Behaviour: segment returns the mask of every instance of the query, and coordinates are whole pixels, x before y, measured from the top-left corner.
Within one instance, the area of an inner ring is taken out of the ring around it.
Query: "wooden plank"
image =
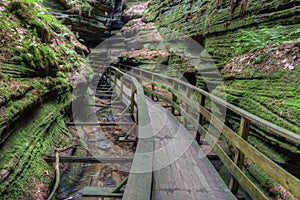
[[[247,119],[243,117],[241,118],[239,134],[245,141],[247,141],[248,135],[250,128],[250,121]],[[244,162],[244,154],[240,151],[238,150],[235,155],[234,160],[234,161],[239,168],[242,169]],[[233,176],[230,181],[230,187],[233,194],[237,194],[238,193],[238,189],[239,185],[238,180],[236,180]]]
[[[183,200],[189,200],[193,199],[190,191],[185,191],[171,190],[167,190],[163,191],[162,190],[154,192],[157,193],[155,196],[157,200],[169,200],[167,199],[174,200],[178,199]]]
[[[115,198],[119,198],[123,196],[123,193],[113,193],[111,188],[97,187],[84,187],[82,190],[82,197],[105,197],[110,198],[108,197]]]
[[[133,159],[131,158],[102,158],[88,157],[70,156],[60,156],[59,158],[60,162],[64,162],[68,163],[69,162],[73,163],[75,162],[96,163],[117,163],[132,162]],[[47,162],[55,162],[55,157],[53,156],[47,156],[43,159]]]
[[[125,107],[125,105],[118,105],[112,104],[114,105],[108,104],[93,104],[95,105],[92,104],[88,106],[100,107],[107,108],[120,109],[124,109]]]
[[[97,89],[95,93],[96,94],[110,93],[111,93],[115,92],[112,90],[108,90],[104,89],[106,90],[98,89]]]
[[[190,98],[191,93],[191,89],[188,87],[186,87],[186,97],[189,98]],[[183,123],[184,127],[187,127],[188,125],[188,120],[185,118],[184,117]],[[185,110],[188,114],[189,112],[189,106],[186,102],[185,104]]]
[[[148,93],[146,94],[152,95],[152,94],[158,98],[161,99],[170,104],[174,107],[178,107],[178,105],[174,102],[163,95],[160,94],[155,92],[156,91],[153,91],[148,88],[144,87],[144,90]]]
[[[151,199],[151,195],[152,177],[152,172],[148,172],[150,173],[144,173],[138,174],[134,173],[130,173],[129,179],[127,183],[123,198],[125,200],[146,200]],[[149,181],[146,180],[151,180],[151,182]]]
[[[201,94],[200,105],[203,107],[205,107],[205,104],[206,96]],[[203,124],[203,116],[201,112],[199,115],[199,125],[202,126]],[[197,131],[196,138],[195,138],[198,143],[200,143],[201,135],[199,131]]]
[[[127,137],[119,137],[118,140],[120,142],[137,142],[137,140],[136,139],[132,139]]]
[[[153,84],[151,84],[151,87],[152,91],[155,91],[155,85]],[[151,98],[154,102],[154,95],[152,95]]]
[[[135,125],[135,123],[131,122],[67,122],[66,125],[69,126],[78,126],[76,125],[81,126],[118,126],[131,125]]]
[[[88,96],[100,98],[104,98],[107,99],[112,97],[116,97],[115,93],[114,95],[108,94],[91,94]]]
[[[131,89],[130,104],[130,112],[132,115],[133,117],[134,113],[135,99],[135,94],[134,85],[135,84],[131,83]]]
[[[111,192],[114,193],[120,192],[120,191],[125,184],[126,184],[128,180],[128,176],[126,176],[114,189],[113,188]]]
[[[112,72],[111,68],[108,68],[109,72],[109,80],[111,83],[112,79]]]
[[[114,83],[113,81],[114,86],[116,86],[117,76],[117,71],[114,71]]]
[[[155,144],[154,165],[154,186],[155,190],[165,190],[169,188],[175,188],[176,184],[172,174],[170,168],[169,164],[171,163],[168,156],[167,157],[167,152],[165,148],[163,148],[165,145],[167,141],[155,138]]]
[[[121,80],[120,78],[121,82],[120,91],[120,99],[122,102],[123,95],[124,81],[124,76],[121,76]]]
[[[176,105],[177,99],[177,98],[175,94],[173,92],[172,95],[172,100]],[[172,84],[174,85],[172,85],[174,90],[176,90],[177,86],[176,82],[174,80]],[[176,108],[172,107],[172,112],[173,116],[175,113],[175,109]]]

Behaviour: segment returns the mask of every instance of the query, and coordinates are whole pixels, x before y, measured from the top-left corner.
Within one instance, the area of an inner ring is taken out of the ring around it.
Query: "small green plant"
[[[43,12],[39,12],[38,14],[37,12],[37,17],[38,17],[43,20],[47,22],[47,24],[52,24],[55,20],[54,16],[48,13]]]
[[[33,3],[37,2],[43,2],[43,0],[24,0],[25,3],[35,4]]]
[[[240,37],[233,41],[235,41],[236,45],[232,47],[234,50],[236,55],[244,53],[247,51],[252,52],[260,48],[262,48],[272,43],[283,43],[290,40],[294,39],[300,33],[300,29],[290,32],[283,26],[275,26],[271,28],[264,27],[266,28],[261,28],[257,30],[252,30],[244,31],[246,30],[241,30],[241,37]]]

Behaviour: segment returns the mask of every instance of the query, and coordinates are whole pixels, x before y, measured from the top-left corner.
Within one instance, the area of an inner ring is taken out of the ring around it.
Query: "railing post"
[[[155,90],[154,80],[154,76],[152,73],[151,79],[152,81],[151,88],[154,93]],[[152,94],[151,97],[152,101],[154,101],[154,94]]]
[[[151,88],[154,93],[155,89],[155,86],[152,82],[151,87]],[[152,101],[154,101],[154,94],[152,94],[151,97]]]
[[[200,106],[204,107],[205,105],[206,96],[202,94],[201,93],[200,102]],[[201,112],[199,115],[199,125],[202,126],[203,124],[203,115]],[[196,138],[195,138],[198,143],[200,144],[200,141],[201,135],[199,131],[197,131],[196,136]]]
[[[186,87],[186,94],[187,98],[190,98],[191,92],[190,88],[188,87]],[[188,121],[184,116],[183,118],[183,123],[184,127],[188,128],[187,127],[188,125]],[[185,112],[188,113],[189,113],[189,108],[188,103],[185,103]]]
[[[139,124],[138,115],[139,117],[138,113],[138,109],[136,109],[136,124],[135,122],[136,130],[136,140],[140,139],[139,138],[139,131],[138,128],[139,130],[138,122]],[[138,94],[137,97],[138,99]]]
[[[143,80],[144,79],[140,78],[139,83],[140,81],[140,83],[142,87]],[[143,75],[141,69],[140,72],[140,77],[143,77],[141,76]]]
[[[120,93],[120,99],[122,102],[123,97],[122,99],[123,94],[123,90],[124,80],[124,76],[121,76],[121,80]]]
[[[114,86],[116,86],[117,80],[117,71],[114,71]]]
[[[241,117],[240,127],[239,131],[239,135],[245,140],[247,140],[249,131],[250,129],[250,120],[247,119],[243,117]],[[234,160],[235,164],[241,169],[242,169],[244,161],[244,154],[239,150],[238,150],[235,155]],[[239,184],[237,180],[232,176],[230,180],[229,187],[234,195],[238,193]]]
[[[135,94],[134,85],[132,81],[131,83],[131,97],[130,101],[131,99],[130,110],[132,117],[134,113],[134,106]]]
[[[172,94],[172,100],[175,104],[177,100],[177,99],[176,95],[173,93]],[[173,90],[175,91],[177,88],[177,84],[173,79]],[[175,109],[173,105],[172,107],[172,113],[174,116],[175,113]]]
[[[109,67],[109,82],[111,82],[112,78],[111,67]]]

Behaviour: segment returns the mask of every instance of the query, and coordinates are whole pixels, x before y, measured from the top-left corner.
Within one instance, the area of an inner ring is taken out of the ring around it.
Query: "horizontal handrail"
[[[132,69],[146,73],[165,79],[176,82],[178,84],[180,84],[193,90],[209,98],[213,101],[225,107],[239,115],[249,120],[253,123],[255,123],[276,133],[283,137],[292,141],[296,143],[300,144],[300,135],[279,126],[250,113],[249,112],[242,109],[229,103],[222,99],[202,89],[198,88],[183,81],[178,79],[159,74],[145,70],[130,66],[121,64],[112,64],[115,66],[120,66],[129,68],[127,69]],[[152,80],[136,74],[138,78],[150,81],[150,84]],[[133,75],[133,73],[127,72],[128,73],[132,75]]]
[[[197,131],[203,135],[233,176],[231,188],[234,193],[237,192],[238,184],[241,184],[253,199],[268,199],[263,193],[242,171],[244,157],[247,157],[271,177],[278,182],[298,198],[300,198],[300,181],[298,179],[268,158],[257,149],[247,142],[247,139],[250,127],[250,122],[261,126],[281,136],[298,144],[300,144],[300,136],[288,130],[278,126],[260,118],[217,97],[205,91],[175,78],[167,77],[167,76],[151,72],[134,67],[124,65],[114,64],[127,71],[126,73],[135,77],[141,81],[144,81],[151,85],[151,88],[144,86],[145,91],[149,97],[161,99],[170,104],[173,108],[178,110],[184,118],[184,123],[188,122],[196,127]],[[229,109],[235,113],[241,116],[241,121],[239,134],[233,131],[203,105],[198,102],[193,101],[189,96],[191,91],[194,91],[207,98],[216,103]],[[203,127],[199,119],[195,119],[193,115],[190,114],[191,110],[195,110],[200,116],[205,118],[211,124],[229,141],[238,149],[233,160],[225,153],[219,145],[214,142],[212,134]],[[181,106],[175,100],[160,94],[152,88],[158,87],[182,99]],[[183,86],[185,90],[185,93],[177,90],[179,85]],[[159,83],[159,79],[164,80]]]

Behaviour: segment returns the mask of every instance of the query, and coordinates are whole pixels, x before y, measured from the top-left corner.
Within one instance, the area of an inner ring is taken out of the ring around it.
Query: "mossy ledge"
[[[71,107],[71,93],[72,89],[71,82],[77,75],[87,83],[87,78],[92,71],[85,59],[88,49],[76,40],[76,36],[52,16],[37,1],[20,1],[0,1],[0,100],[0,145],[0,193],[1,199],[46,199],[49,194],[50,187],[55,175],[54,168],[43,161],[43,155],[50,153],[56,148],[65,147],[71,144],[72,138],[64,122]]]

